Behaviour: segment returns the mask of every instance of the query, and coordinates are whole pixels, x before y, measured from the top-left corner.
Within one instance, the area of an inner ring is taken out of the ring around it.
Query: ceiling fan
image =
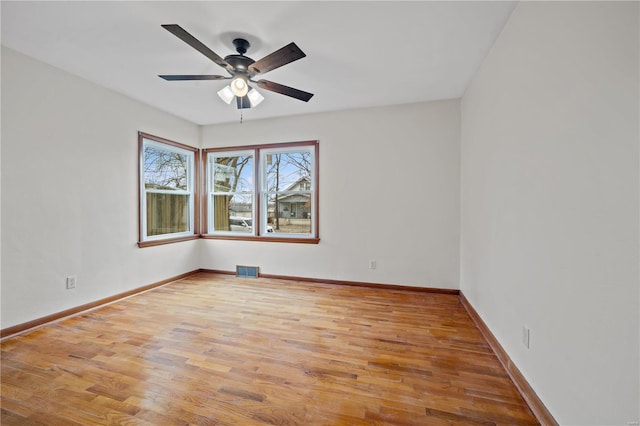
[[[226,70],[231,76],[215,75],[158,75],[168,81],[193,80],[231,80],[230,84],[218,92],[219,97],[229,105],[235,96],[237,109],[250,108],[259,104],[264,98],[257,90],[251,87],[248,83],[254,83],[260,88],[308,102],[314,94],[263,79],[255,81],[254,79],[258,74],[262,74],[302,58],[307,55],[293,42],[270,54],[257,61],[244,55],[250,46],[247,40],[240,38],[233,39],[233,43],[238,54],[228,55],[223,59],[177,24],[167,24],[161,26],[201,53],[212,61]]]

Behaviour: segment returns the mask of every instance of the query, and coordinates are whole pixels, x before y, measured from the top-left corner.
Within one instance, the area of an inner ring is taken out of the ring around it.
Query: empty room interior
[[[640,2],[378,1],[204,2],[1,2],[1,423],[9,425],[188,425],[192,424],[403,425],[638,425],[640,421],[640,66]]]

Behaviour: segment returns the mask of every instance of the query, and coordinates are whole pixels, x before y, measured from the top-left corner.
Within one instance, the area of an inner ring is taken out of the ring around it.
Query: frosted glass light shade
[[[248,95],[250,102],[251,106],[254,107],[260,104],[264,99],[264,98],[257,90],[252,88],[248,93]]]
[[[219,97],[226,103],[229,105],[234,98],[234,94],[232,91],[230,86],[225,86],[224,88],[217,92]]]

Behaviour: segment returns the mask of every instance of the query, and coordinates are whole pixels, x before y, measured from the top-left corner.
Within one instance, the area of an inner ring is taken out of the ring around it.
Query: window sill
[[[249,241],[269,242],[280,243],[314,244],[319,244],[320,239],[313,237],[294,238],[290,237],[251,236],[231,235],[219,235],[204,234],[200,235],[192,235],[180,237],[162,239],[145,241],[140,241],[137,243],[139,248],[143,248],[168,244],[199,239],[224,240]]]
[[[219,235],[206,234],[200,236],[205,239],[226,240],[253,241],[265,242],[286,243],[311,244],[318,244],[320,240],[319,238],[311,237],[304,237],[300,238],[292,237],[282,237],[260,236],[251,236],[229,235]]]
[[[202,236],[194,234],[194,235],[183,236],[163,239],[140,241],[137,243],[139,248],[142,248],[154,246],[170,244],[180,242],[199,239]]]

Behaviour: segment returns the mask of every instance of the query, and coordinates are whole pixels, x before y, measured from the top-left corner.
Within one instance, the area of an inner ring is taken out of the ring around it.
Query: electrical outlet
[[[376,269],[377,263],[378,262],[374,259],[370,259],[372,260],[369,260],[369,269]]]
[[[528,349],[530,348],[530,329],[529,329],[525,326],[523,326],[522,329],[522,342],[524,346]]]
[[[68,276],[66,279],[66,289],[75,289],[76,287],[76,276]]]

